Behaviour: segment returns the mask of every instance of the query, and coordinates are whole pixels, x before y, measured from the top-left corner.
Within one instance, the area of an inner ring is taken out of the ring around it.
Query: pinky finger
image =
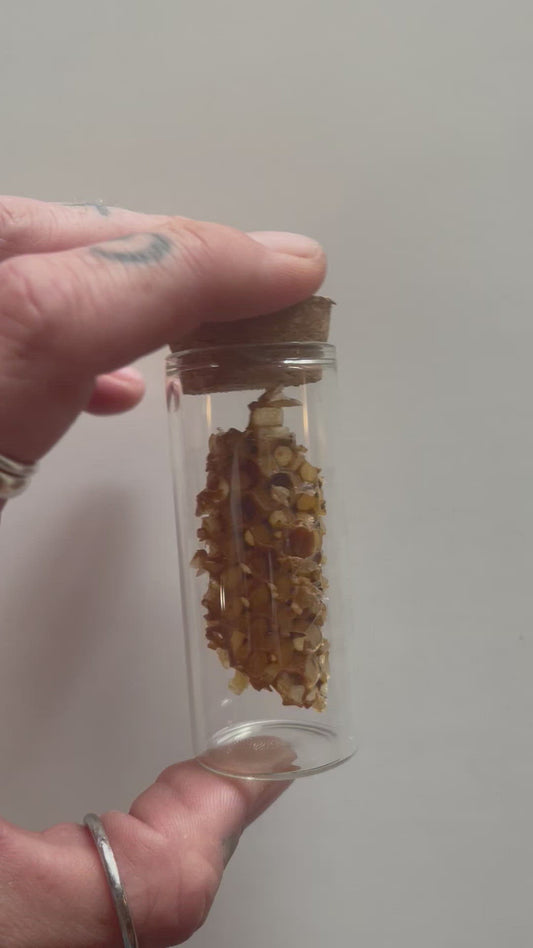
[[[135,407],[142,399],[145,392],[145,384],[142,375],[134,367],[127,367],[108,374],[102,375],[96,378],[93,390],[85,409],[89,413],[97,415],[107,415],[116,414],[127,411]]]

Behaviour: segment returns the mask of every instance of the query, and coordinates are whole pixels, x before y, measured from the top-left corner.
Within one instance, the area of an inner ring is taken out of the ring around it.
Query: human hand
[[[116,374],[123,365],[167,343],[198,322],[240,318],[280,309],[307,297],[321,285],[325,267],[323,252],[314,242],[289,234],[245,234],[220,225],[91,206],[62,206],[15,198],[0,198],[0,454],[25,462],[35,462],[52,447],[82,410],[105,414],[133,407],[143,395],[143,379]],[[202,923],[218,887],[225,863],[243,831],[284,789],[285,783],[226,780],[191,761],[170,767],[134,803],[128,814],[112,812],[102,817],[115,854],[141,944],[147,948],[162,948],[185,940]],[[40,833],[29,833],[0,820],[0,944],[10,948],[114,948],[121,944],[116,918],[97,853],[85,827],[65,823]],[[273,766],[287,765],[285,748],[272,746]]]
[[[31,464],[47,452],[83,409],[102,414],[132,407],[142,395],[142,381],[112,375],[124,365],[160,347],[199,322],[228,320],[270,312],[301,300],[316,290],[324,277],[325,255],[315,242],[298,235],[267,232],[248,235],[228,227],[176,217],[152,216],[96,205],[64,206],[18,198],[0,198],[0,453]]]

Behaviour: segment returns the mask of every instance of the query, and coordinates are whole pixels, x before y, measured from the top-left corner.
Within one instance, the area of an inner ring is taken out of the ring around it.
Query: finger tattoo
[[[163,235],[154,233],[146,234],[133,234],[111,240],[103,244],[95,245],[88,248],[92,255],[111,261],[127,264],[149,264],[158,262],[170,253],[172,248],[171,241]],[[115,249],[109,246],[112,242],[125,244],[124,249]],[[134,245],[128,249],[130,243]]]
[[[63,206],[74,207],[83,207],[94,208],[101,216],[105,217],[110,216],[111,211],[109,207],[102,202],[98,201],[99,202],[83,202],[79,203],[67,202],[62,202]]]

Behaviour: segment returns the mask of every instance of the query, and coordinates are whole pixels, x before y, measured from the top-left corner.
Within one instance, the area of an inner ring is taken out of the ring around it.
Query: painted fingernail
[[[315,256],[322,252],[322,248],[318,242],[304,235],[287,232],[280,232],[266,231],[264,232],[250,232],[249,236],[269,249],[281,253],[307,258]]]

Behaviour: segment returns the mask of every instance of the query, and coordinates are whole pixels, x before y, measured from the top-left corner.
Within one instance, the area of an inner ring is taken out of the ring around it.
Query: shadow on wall
[[[121,643],[119,618],[126,625],[124,612],[136,610],[131,591],[137,588],[136,577],[142,566],[135,558],[135,539],[139,529],[134,498],[112,488],[105,488],[80,496],[54,520],[47,537],[41,532],[38,548],[27,538],[24,563],[20,565],[14,583],[2,591],[2,634],[0,644],[2,673],[18,683],[15,707],[11,696],[8,707],[0,700],[1,711],[11,719],[17,714],[17,743],[21,740],[20,720],[27,718],[28,731],[24,741],[24,757],[31,753],[34,743],[42,740],[58,715],[67,710],[74,695],[93,684],[95,699],[106,678],[100,674],[117,653],[125,651],[126,643]]]

